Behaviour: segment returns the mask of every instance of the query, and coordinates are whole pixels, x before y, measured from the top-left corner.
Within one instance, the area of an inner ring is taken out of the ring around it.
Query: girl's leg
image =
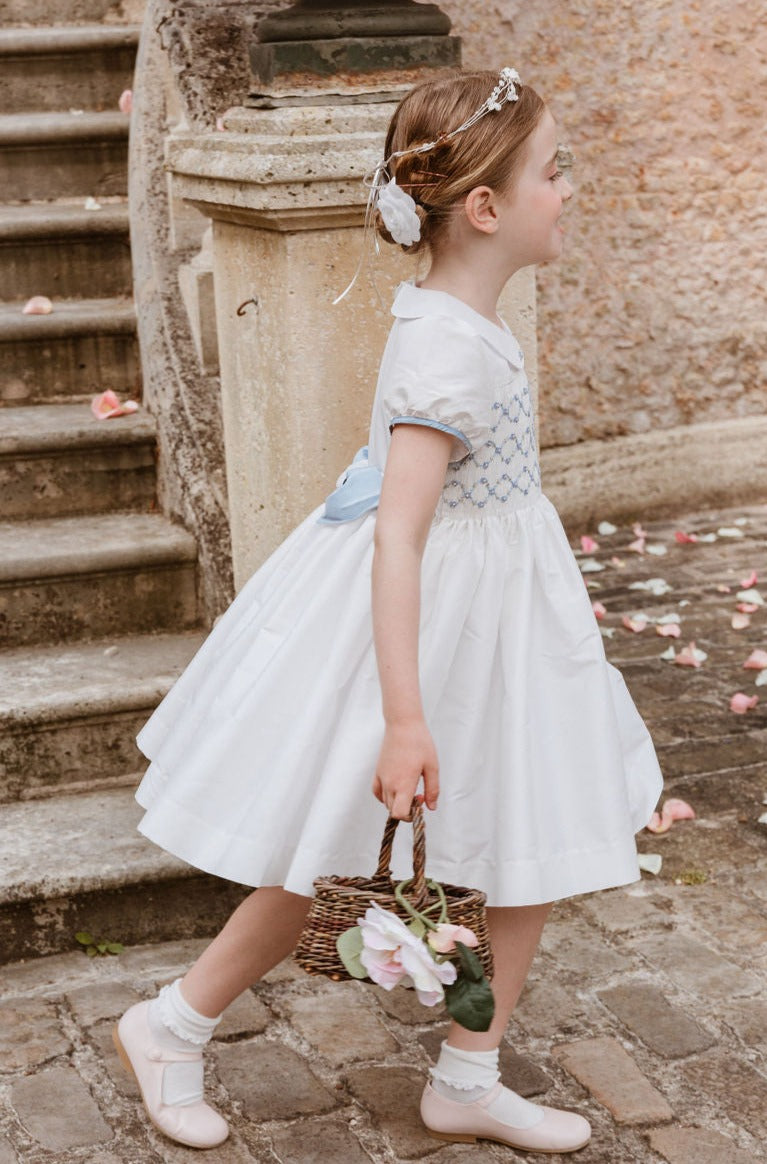
[[[471,1032],[453,1021],[433,1072],[433,1083],[426,1087],[421,1103],[421,1113],[427,1128],[441,1139],[473,1142],[478,1138],[485,1138],[527,1151],[556,1152],[574,1151],[584,1146],[591,1136],[587,1120],[576,1114],[535,1105],[500,1084],[498,1071],[499,1045],[526,980],[551,904],[538,906],[488,909],[488,925],[494,960],[493,991],[496,1006],[493,1022],[488,1032]]]
[[[276,886],[256,890],[243,901],[217,936],[186,975],[161,991],[152,1002],[141,1002],[128,1009],[115,1030],[115,1045],[126,1067],[136,1076],[149,1117],[160,1130],[180,1143],[199,1148],[214,1147],[223,1142],[229,1133],[226,1121],[203,1101],[203,1047],[211,1036],[223,1009],[295,948],[311,899],[291,894]]]
[[[290,893],[279,887],[264,887],[253,892],[239,905],[223,928],[182,979],[180,986],[183,997],[200,1014],[213,1018],[220,1015],[231,1002],[295,949],[311,902],[309,898]]]
[[[504,908],[487,908],[488,928],[494,961],[494,974],[492,984],[495,1006],[493,1023],[487,1032],[472,1032],[453,1022],[448,1030],[447,1041],[450,1046],[467,1051],[483,1051],[497,1048],[505,1032],[511,1014],[518,1000],[525,982],[546,920],[554,903],[547,903],[542,905]]]

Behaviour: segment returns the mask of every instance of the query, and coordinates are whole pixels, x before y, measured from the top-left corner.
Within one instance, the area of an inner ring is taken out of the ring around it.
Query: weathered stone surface
[[[370,1164],[370,1158],[348,1127],[334,1120],[309,1120],[272,1132],[271,1140],[281,1164]]]
[[[132,1099],[140,1099],[140,1092],[136,1079],[132,1072],[127,1071],[117,1053],[113,1037],[115,1023],[114,1019],[105,1019],[92,1026],[88,1033],[89,1040],[95,1045],[102,1059],[108,1074],[119,1093]]]
[[[613,933],[622,933],[647,928],[655,928],[670,919],[670,903],[667,897],[659,892],[642,895],[628,893],[625,889],[616,889],[589,896],[584,901],[584,911],[601,926]]]
[[[745,999],[734,1001],[723,1008],[720,1013],[724,1022],[731,1026],[742,1040],[750,1046],[759,1047],[767,1052],[767,1000],[761,999]]]
[[[722,999],[728,999],[732,996],[755,994],[761,989],[761,984],[755,975],[742,969],[707,946],[679,933],[657,935],[637,943],[636,948],[651,964],[661,969],[678,985],[697,994],[704,994]]]
[[[248,990],[243,993],[226,1009],[214,1035],[215,1040],[224,1040],[262,1033],[273,1021],[273,1015],[263,1001]]]
[[[705,1031],[681,1008],[671,1004],[660,990],[651,984],[634,981],[599,993],[599,997],[625,1025],[629,1027],[648,1046],[667,1058],[680,1058],[705,1049],[715,1042],[714,1037]]]
[[[360,1068],[349,1073],[347,1077],[351,1091],[369,1112],[373,1120],[383,1133],[397,1159],[411,1160],[438,1150],[438,1142],[425,1131],[419,1113],[420,1098],[426,1079],[423,1074],[407,1068],[387,1067],[383,1068]]]
[[[618,1123],[625,1124],[653,1123],[673,1119],[673,1111],[661,1093],[646,1079],[633,1060],[616,1039],[602,1037],[557,1046],[552,1053],[562,1066],[589,1090],[596,1100],[609,1109]]]
[[[86,1085],[72,1067],[55,1067],[15,1082],[11,1088],[11,1103],[25,1129],[44,1149],[59,1151],[101,1143],[112,1138],[113,1133],[104,1120]]]
[[[541,940],[541,949],[554,957],[562,972],[562,977],[581,980],[585,974],[592,978],[605,976],[630,967],[626,958],[608,945],[582,922],[565,924],[558,921],[550,921],[544,929]]]
[[[0,1009],[0,1029],[2,1036],[0,1043],[0,1071],[10,1071],[34,1066],[68,1051],[72,1045],[69,1039],[62,1031],[60,1021],[55,1006],[50,1002],[34,999],[5,1004]]]
[[[0,1137],[0,1164],[17,1164],[18,1158],[10,1143],[4,1137]]]
[[[67,998],[76,1020],[87,1028],[105,1019],[119,1018],[130,1006],[141,1000],[141,996],[133,989],[120,982],[105,982],[91,987],[85,987],[69,992]]]
[[[764,1141],[767,1136],[767,1078],[730,1051],[718,1046],[696,1059],[687,1061],[679,1065],[680,1072],[690,1084],[711,1097],[734,1122],[743,1126],[754,1136]]]
[[[254,1120],[285,1119],[322,1113],[336,1106],[336,1100],[314,1074],[302,1058],[289,1048],[275,1043],[252,1042],[219,1045],[217,1049],[218,1074],[233,1099],[241,1103],[247,1115]]]
[[[324,993],[319,996],[297,997],[286,1003],[292,1026],[328,1060],[337,1066],[357,1060],[378,1059],[398,1049],[398,1043],[366,1003],[361,993],[338,990]]]
[[[748,1152],[742,1151],[730,1140],[716,1131],[698,1127],[666,1127],[653,1129],[649,1135],[649,1142],[652,1149],[657,1152],[670,1164],[732,1164],[752,1164],[754,1157]]]
[[[556,1035],[580,1033],[588,1026],[590,1005],[578,996],[574,986],[567,990],[552,980],[552,976],[544,976],[541,980],[528,982],[514,1012],[514,1018],[528,1033],[541,1038],[549,1038]]]
[[[400,1022],[410,1025],[419,1025],[431,1022],[444,1022],[446,1012],[444,1006],[427,1007],[422,1004],[413,990],[399,989],[387,991],[379,987],[371,987],[370,992],[387,1014]]]

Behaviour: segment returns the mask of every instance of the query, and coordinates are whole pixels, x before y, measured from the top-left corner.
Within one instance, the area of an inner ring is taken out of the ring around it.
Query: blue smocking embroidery
[[[452,471],[443,490],[443,500],[452,510],[464,503],[483,509],[490,501],[502,504],[511,500],[514,494],[527,495],[540,489],[540,470],[538,461],[532,407],[526,384],[524,389],[504,402],[495,402],[492,410],[498,414],[488,439]]]

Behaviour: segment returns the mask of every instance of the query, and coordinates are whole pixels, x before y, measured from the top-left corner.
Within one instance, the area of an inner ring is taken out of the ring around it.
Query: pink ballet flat
[[[189,1064],[186,1070],[193,1077],[202,1070],[202,1051],[170,1052],[160,1049],[155,1043],[147,1020],[148,1002],[139,1002],[127,1011],[113,1031],[113,1038],[119,1056],[124,1066],[137,1080],[145,1108],[151,1121],[163,1134],[184,1145],[197,1148],[211,1148],[219,1145],[227,1139],[229,1131],[226,1121],[208,1105],[201,1100],[190,1104],[166,1104],[163,1100],[163,1079],[166,1066],[173,1064]]]
[[[503,1089],[499,1081],[487,1096],[472,1103],[464,1104],[442,1097],[427,1083],[421,1101],[421,1116],[428,1132],[436,1138],[447,1141],[472,1143],[479,1139],[486,1139],[525,1151],[548,1153],[574,1152],[584,1147],[590,1141],[591,1129],[587,1120],[576,1113],[541,1106],[542,1119],[531,1128],[517,1128],[496,1119],[485,1110]]]

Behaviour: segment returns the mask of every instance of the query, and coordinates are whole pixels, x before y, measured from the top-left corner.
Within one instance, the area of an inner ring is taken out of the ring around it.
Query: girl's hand
[[[419,782],[423,778],[425,804],[431,810],[436,808],[439,789],[437,753],[430,733],[422,718],[411,721],[387,725],[373,784],[374,795],[386,806],[391,816],[402,820],[409,819],[412,804]]]

